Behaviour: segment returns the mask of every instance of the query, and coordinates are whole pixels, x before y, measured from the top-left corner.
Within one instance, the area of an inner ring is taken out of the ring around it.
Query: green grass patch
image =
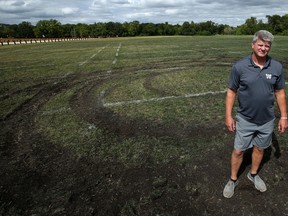
[[[52,142],[62,146],[71,150],[75,152],[80,156],[90,156],[94,154],[95,145],[98,143],[94,143],[95,139],[99,139],[99,133],[101,136],[102,130],[98,129],[93,125],[83,121],[75,114],[71,108],[69,101],[71,96],[75,93],[76,89],[71,89],[54,97],[39,111],[36,119],[38,127],[39,132],[49,138]]]
[[[181,123],[185,128],[185,126],[201,124],[208,125],[212,123],[214,124],[219,123],[223,123],[225,115],[225,94],[220,94],[216,96],[214,95],[209,95],[201,97],[184,98],[174,99],[167,99],[160,101],[145,102],[138,104],[129,104],[120,106],[116,106],[110,107],[114,112],[118,113],[122,116],[132,119],[142,117],[140,118],[144,119],[161,124],[175,125],[173,124],[177,123]]]

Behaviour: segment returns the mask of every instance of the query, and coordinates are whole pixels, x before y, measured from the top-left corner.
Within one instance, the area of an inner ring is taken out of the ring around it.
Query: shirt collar
[[[263,68],[266,68],[270,66],[271,62],[271,57],[268,55],[267,54],[266,61],[266,62]],[[250,65],[248,66],[258,67],[254,62],[252,59],[252,52],[249,57],[250,63]]]

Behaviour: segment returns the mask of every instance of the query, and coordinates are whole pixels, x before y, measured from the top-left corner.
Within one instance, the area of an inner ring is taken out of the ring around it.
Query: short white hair
[[[272,43],[272,42],[274,38],[273,34],[270,32],[266,30],[260,30],[258,31],[254,34],[253,41],[251,42],[255,43],[258,39],[270,42]]]

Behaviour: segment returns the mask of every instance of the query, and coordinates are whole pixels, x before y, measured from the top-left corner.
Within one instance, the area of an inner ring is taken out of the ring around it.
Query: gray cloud
[[[266,21],[266,15],[284,15],[288,13],[284,8],[288,8],[288,0],[264,0],[260,2],[255,0],[245,1],[245,3],[241,0],[216,0],[212,1],[208,0],[119,0],[92,0],[88,1],[78,0],[63,1],[59,0],[0,0],[0,23],[14,24],[18,24],[23,21],[27,21],[35,24],[42,19],[56,19],[62,23],[85,23],[89,24],[97,22],[129,22],[137,20],[143,23],[146,22],[160,23],[167,22],[171,24],[181,24],[185,21],[198,23],[199,22],[212,21],[219,24],[227,24],[233,26],[241,25],[249,18],[253,16],[260,20]]]

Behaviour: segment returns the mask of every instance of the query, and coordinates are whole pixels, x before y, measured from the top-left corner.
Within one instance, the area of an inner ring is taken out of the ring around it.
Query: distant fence
[[[67,41],[80,40],[85,40],[94,39],[90,37],[88,38],[36,38],[30,39],[32,38],[26,39],[13,39],[15,38],[0,39],[0,42],[2,46],[7,45],[27,44],[40,43],[57,42]]]

